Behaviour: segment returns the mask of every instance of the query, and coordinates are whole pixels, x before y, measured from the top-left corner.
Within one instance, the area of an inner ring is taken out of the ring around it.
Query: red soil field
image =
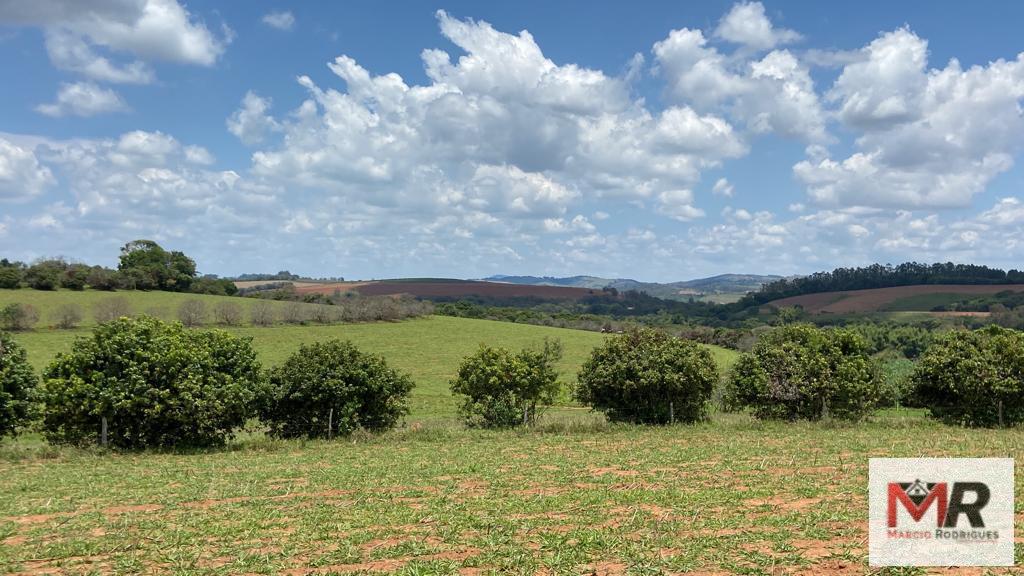
[[[1024,285],[921,285],[808,294],[771,301],[767,305],[779,308],[784,307],[801,306],[806,311],[812,313],[833,313],[837,314],[863,312],[876,312],[881,310],[884,306],[902,298],[925,294],[962,294],[966,296],[994,294],[1005,291],[1013,291],[1024,292]]]
[[[534,297],[548,299],[577,299],[599,293],[599,290],[571,287],[522,285],[506,283],[475,281],[380,281],[358,282],[307,282],[297,281],[291,282],[297,294],[312,294],[317,293],[329,295],[339,292],[355,291],[363,295],[400,295],[405,294],[418,297],[456,297],[476,295],[501,298],[516,297]],[[235,282],[241,288],[270,282]]]
[[[552,299],[577,299],[599,293],[599,290],[569,287],[524,285],[490,282],[391,282],[383,281],[362,284],[355,289],[362,295],[387,295],[408,294],[413,296],[434,297],[454,297],[476,295],[501,298],[514,297],[534,297]]]

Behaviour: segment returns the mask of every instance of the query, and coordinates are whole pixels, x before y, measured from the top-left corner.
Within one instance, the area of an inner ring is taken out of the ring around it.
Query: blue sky
[[[0,0],[0,255],[25,260],[54,256],[113,265],[120,244],[148,237],[194,256],[203,272],[225,275],[283,269],[314,276],[377,277],[590,274],[667,281],[728,272],[793,274],[873,262],[953,260],[1019,268],[1024,249],[1024,174],[1018,165],[1024,140],[1024,46],[1015,27],[1024,19],[1021,3],[652,2],[639,6],[618,3],[322,2],[186,2],[171,0]]]

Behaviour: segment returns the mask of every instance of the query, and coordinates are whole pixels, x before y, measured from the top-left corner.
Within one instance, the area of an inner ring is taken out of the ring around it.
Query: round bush
[[[605,413],[609,420],[655,424],[665,424],[673,421],[692,422],[705,419],[713,388],[719,377],[715,363],[708,349],[692,341],[675,338],[653,330],[646,329],[633,331],[608,339],[603,346],[595,349],[578,374],[578,385],[574,394],[580,402]]]
[[[351,342],[334,340],[302,346],[280,366],[271,370],[267,392],[260,404],[260,418],[269,428],[270,434],[277,437],[325,437],[348,434],[359,428],[374,431],[383,431],[394,427],[407,412],[406,400],[413,387],[413,382],[408,376],[390,368],[382,357],[361,352]]]
[[[726,403],[735,408],[750,407],[758,419],[811,420],[830,418],[850,420],[860,419],[876,406],[880,393],[880,379],[877,368],[870,358],[865,341],[854,332],[842,329],[821,329],[807,325],[791,325],[776,329],[763,336],[751,353],[743,354],[732,368]]]
[[[541,350],[523,350],[516,354],[506,349],[482,345],[477,353],[464,359],[451,386],[453,393],[464,396],[458,411],[469,427],[496,428],[508,428],[536,422],[539,407],[554,403],[560,390],[554,363],[562,357],[562,347],[559,341],[546,340]]]
[[[1024,421],[1024,333],[994,326],[974,331],[954,331],[945,334],[922,355],[911,378],[917,388],[918,398],[933,416],[948,423],[984,427],[1011,426]]]
[[[139,318],[123,318],[98,326],[90,337],[77,339],[70,353],[60,355],[45,371],[41,395],[45,407],[43,425],[44,434],[51,442],[81,445],[99,442],[103,417],[107,420],[109,445],[126,448],[218,445],[224,443],[251,414],[261,380],[261,369],[249,339],[236,337],[222,331],[188,331],[180,323],[167,323],[144,315]]]
[[[0,436],[14,436],[20,428],[29,423],[34,413],[32,395],[37,383],[37,378],[27,360],[26,352],[7,333],[0,331]]]

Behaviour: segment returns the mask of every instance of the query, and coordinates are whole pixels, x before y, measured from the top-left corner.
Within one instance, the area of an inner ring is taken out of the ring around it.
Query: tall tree
[[[150,290],[187,291],[196,275],[196,263],[180,251],[167,251],[154,241],[142,239],[127,243],[121,250],[118,269],[137,289]]]

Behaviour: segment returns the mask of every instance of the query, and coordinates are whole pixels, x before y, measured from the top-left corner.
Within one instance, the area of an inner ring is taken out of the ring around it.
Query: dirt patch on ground
[[[615,467],[605,467],[601,468],[591,468],[589,471],[593,477],[601,477],[607,475],[612,475],[618,477],[636,477],[640,475],[640,472],[633,470],[625,470]]]

